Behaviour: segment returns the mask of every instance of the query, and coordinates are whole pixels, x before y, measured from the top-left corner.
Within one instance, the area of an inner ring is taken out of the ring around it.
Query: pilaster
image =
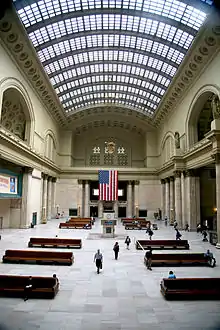
[[[23,181],[22,196],[21,209],[20,216],[21,214],[20,223],[20,228],[29,228],[32,221],[31,212],[31,190],[32,176],[33,168],[25,167],[23,170]]]
[[[43,174],[43,193],[42,210],[42,217],[41,222],[45,224],[46,222],[47,224],[47,186],[48,180],[47,182],[48,176],[47,174]]]
[[[140,181],[136,181],[138,180],[134,181],[134,215],[137,217],[139,217],[139,187]]]
[[[165,216],[167,216],[170,221],[170,182],[168,178],[166,178],[165,181],[165,214],[166,212]]]
[[[89,217],[89,207],[90,191],[90,185],[89,181],[85,181],[85,204],[84,215],[85,217]]]
[[[217,240],[216,248],[220,249],[220,154],[218,153],[216,154],[214,154],[213,157],[215,161],[216,173],[216,198],[217,216],[217,236],[218,242]]]
[[[175,206],[174,185],[174,178],[172,175],[170,178],[170,224],[173,224],[175,216]]]
[[[180,228],[183,228],[182,211],[182,206],[181,199],[182,201],[181,186],[181,172],[179,171],[175,171],[174,175],[175,177],[175,197],[175,219],[177,222]]]
[[[56,214],[56,186],[57,178],[53,177],[52,180],[52,189],[51,204],[51,216],[55,218]]]
[[[77,199],[77,216],[79,217],[83,217],[83,182],[82,180],[78,180],[78,184]]]
[[[51,202],[52,204],[52,177],[50,176],[48,177],[47,190],[47,219],[50,220],[51,218],[52,206]]]
[[[132,217],[132,181],[128,181],[127,188],[127,217],[130,218]]]
[[[161,179],[161,205],[162,219],[164,219],[166,214],[165,209],[165,180],[163,179]]]

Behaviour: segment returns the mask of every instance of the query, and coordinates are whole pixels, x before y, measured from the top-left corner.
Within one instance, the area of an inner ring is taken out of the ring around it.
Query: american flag
[[[111,201],[118,200],[118,171],[112,170],[99,170],[99,200],[106,201]]]

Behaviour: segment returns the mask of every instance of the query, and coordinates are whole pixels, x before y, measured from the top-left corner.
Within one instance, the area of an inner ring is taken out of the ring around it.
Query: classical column
[[[172,177],[174,176],[170,177],[170,224],[173,224],[175,216],[175,204],[174,187],[174,177]]]
[[[114,207],[115,217],[117,220],[118,216],[118,201],[114,201]]]
[[[77,201],[77,216],[79,217],[83,217],[83,182],[82,180],[78,180],[78,186]]]
[[[185,172],[182,172],[181,175],[181,201],[182,217],[182,227],[184,228],[186,223],[187,223],[186,219],[186,215],[185,200]]]
[[[132,217],[132,181],[128,181],[127,188],[127,217],[130,218]]]
[[[181,191],[181,172],[179,171],[175,171],[175,219],[177,222],[179,227],[182,228],[183,228],[182,217],[182,207],[181,196],[182,198]]]
[[[85,218],[89,217],[90,213],[89,215],[89,207],[90,191],[90,186],[89,181],[86,181],[85,184],[85,207],[84,214]]]
[[[49,220],[51,219],[51,215],[52,205],[51,206],[52,198],[52,177],[50,176],[49,178],[48,176],[47,192],[47,219]]]
[[[99,201],[98,204],[98,217],[101,218],[103,217],[103,201]]]
[[[56,184],[57,178],[53,177],[52,180],[52,188],[51,203],[51,215],[54,219],[55,218],[57,210],[56,207]]]
[[[165,180],[163,179],[161,179],[161,207],[162,219],[164,219],[166,214],[165,209]]]
[[[139,215],[139,184],[140,182],[136,180],[134,183],[134,214],[138,219]]]
[[[196,178],[196,174],[195,171],[189,170],[188,169],[185,173],[185,206],[186,214],[185,223],[188,223],[191,230],[195,230],[198,222],[200,222],[200,197],[199,182],[199,178]]]
[[[23,171],[23,176],[22,195],[21,209],[20,216],[21,214],[20,223],[20,228],[29,228],[32,221],[31,206],[31,191],[32,175],[33,169],[28,167],[25,167]]]
[[[49,175],[44,174],[43,177],[43,193],[42,210],[42,217],[41,222],[45,224],[46,222],[47,224],[47,186],[48,180],[47,182],[48,176]]]
[[[215,159],[216,177],[216,199],[217,217],[217,236],[218,242],[217,240],[216,248],[220,249],[220,154],[216,154],[214,155]]]
[[[167,216],[170,221],[170,185],[169,180],[167,177],[165,180],[165,214],[166,212],[165,216]]]

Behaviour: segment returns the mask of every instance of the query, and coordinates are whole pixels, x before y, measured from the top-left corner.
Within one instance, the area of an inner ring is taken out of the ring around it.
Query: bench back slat
[[[26,284],[29,277],[30,276],[23,276],[5,275],[0,275],[0,287],[12,287],[10,288],[16,287],[20,287],[24,288],[24,287]],[[32,277],[33,287],[46,288],[51,287],[51,288],[55,286],[57,283],[56,279],[52,277],[34,277],[36,276]]]
[[[218,289],[220,292],[220,278],[184,278],[178,279],[164,279],[162,280],[165,287],[169,290],[169,289],[173,290],[186,289],[190,289],[194,290],[199,289]]]
[[[82,241],[81,239],[71,239],[55,238],[43,238],[31,237],[30,239],[30,243],[40,243],[45,244],[43,243],[54,244],[60,244],[58,243],[65,244],[77,244],[81,245]]]
[[[47,251],[36,251],[30,250],[32,251],[26,250],[6,250],[5,252],[5,256],[8,257],[28,257],[33,258],[37,257],[48,258],[66,259],[70,259],[73,257],[73,253],[71,252],[65,252]]]

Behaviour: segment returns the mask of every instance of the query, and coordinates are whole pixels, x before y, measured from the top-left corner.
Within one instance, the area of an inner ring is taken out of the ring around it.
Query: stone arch
[[[161,163],[163,164],[167,162],[174,156],[175,148],[175,141],[174,134],[170,131],[168,131],[163,138],[160,149]]]
[[[49,129],[45,132],[44,143],[44,153],[45,157],[54,162],[55,161],[57,146],[57,142],[56,137],[54,133],[51,129]]]
[[[27,91],[23,85],[20,81],[11,77],[1,79],[0,84],[0,102],[1,106],[0,115],[1,122],[5,128],[9,129],[11,132],[28,143],[29,145],[33,145],[33,141],[35,120],[33,108],[32,103]],[[22,123],[22,115],[24,120]],[[12,118],[6,118],[11,116]],[[5,125],[7,121],[6,128]],[[12,119],[13,118],[13,123]]]
[[[186,120],[186,126],[185,130],[186,132],[186,136],[187,150],[200,140],[202,139],[199,132],[199,122],[202,111],[204,116],[205,112],[204,110],[208,107],[211,107],[211,98],[214,94],[220,96],[220,90],[218,86],[214,85],[206,85],[201,88],[198,91],[195,95],[190,105]],[[206,133],[210,126],[210,122],[212,119],[212,113],[211,108],[206,113],[207,118],[203,121],[208,123],[204,129],[204,133]]]

